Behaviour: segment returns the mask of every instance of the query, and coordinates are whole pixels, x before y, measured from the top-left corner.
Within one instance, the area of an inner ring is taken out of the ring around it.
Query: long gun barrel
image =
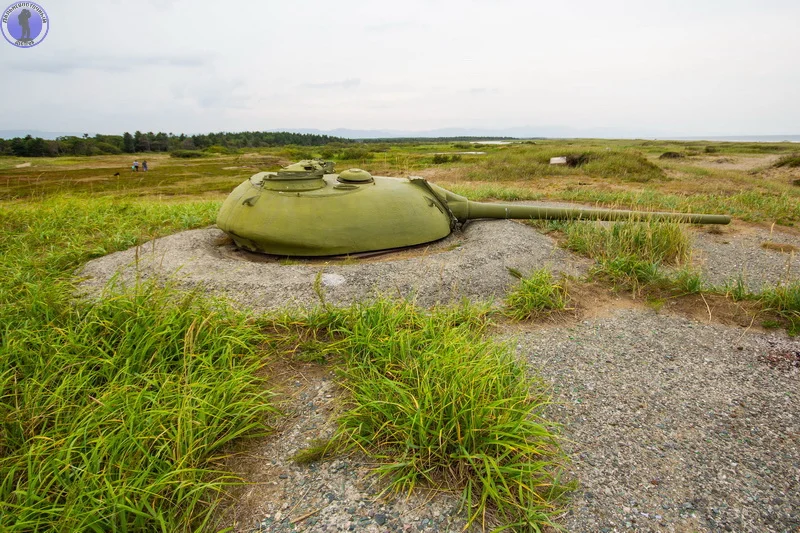
[[[563,208],[528,206],[515,204],[475,202],[430,183],[431,188],[447,207],[455,218],[460,222],[472,219],[488,218],[503,219],[530,219],[563,220],[573,219],[588,220],[615,221],[642,220],[702,224],[730,224],[731,218],[726,215],[635,211],[600,209]]]

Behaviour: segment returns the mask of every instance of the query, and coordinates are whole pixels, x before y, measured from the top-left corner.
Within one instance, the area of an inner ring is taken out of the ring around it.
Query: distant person
[[[136,172],[138,172],[139,168],[139,164],[138,160],[135,160],[133,163],[132,169]]]
[[[18,20],[20,27],[21,25],[22,33],[20,40],[30,40],[30,27],[29,20],[32,16],[31,12],[27,9],[23,9],[21,13],[18,16]]]
[[[148,165],[146,160],[142,162],[142,169],[144,172],[148,171]]]

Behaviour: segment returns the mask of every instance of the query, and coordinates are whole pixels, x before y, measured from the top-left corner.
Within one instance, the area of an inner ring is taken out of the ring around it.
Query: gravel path
[[[520,325],[514,333],[497,334],[517,343],[519,355],[553,384],[555,395],[552,417],[562,424],[567,450],[574,460],[571,474],[582,485],[562,523],[570,531],[755,531],[797,533],[800,528],[800,413],[798,409],[800,342],[779,333],[694,321],[632,304],[623,309],[594,309],[590,320],[559,326]],[[415,297],[421,305],[469,299],[501,298],[515,281],[506,268],[527,272],[543,266],[578,277],[587,271],[592,262],[559,249],[551,238],[513,221],[476,221],[443,241],[409,251],[353,261],[281,261],[236,251],[216,228],[189,231],[89,262],[81,273],[87,293],[97,293],[117,271],[123,283],[142,278],[171,279],[184,288],[202,286],[256,312],[290,305],[311,306],[319,302],[313,284],[319,274],[329,303],[345,304],[381,293]],[[286,380],[287,415],[273,437],[250,444],[235,468],[252,482],[220,516],[221,524],[233,526],[235,531],[461,531],[458,497],[445,494],[375,499],[383,485],[367,475],[371,466],[364,457],[352,457],[303,466],[294,464],[289,458],[312,439],[329,435],[337,391],[330,374],[298,366]],[[736,224],[717,233],[694,229],[694,258],[712,284],[720,286],[742,275],[750,290],[799,277],[798,256],[761,247],[764,242],[800,247],[798,234]]]

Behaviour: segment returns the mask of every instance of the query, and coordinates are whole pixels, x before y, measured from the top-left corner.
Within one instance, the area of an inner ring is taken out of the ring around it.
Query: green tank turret
[[[490,218],[513,219],[539,219],[628,220],[632,218],[702,224],[729,224],[730,217],[723,215],[639,212],[615,210],[541,207],[515,204],[474,202],[416,177],[406,178],[378,177],[359,169],[350,169],[336,174],[331,162],[308,160],[290,165],[276,172],[257,173],[237,187],[224,202],[217,217],[217,225],[240,247],[251,251],[284,256],[329,256],[398,248],[434,241],[445,237],[460,224],[471,219]]]

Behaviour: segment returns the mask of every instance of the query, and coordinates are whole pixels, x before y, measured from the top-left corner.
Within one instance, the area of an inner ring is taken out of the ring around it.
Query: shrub
[[[384,153],[390,151],[391,145],[387,143],[371,143],[369,150],[376,153]]]
[[[669,151],[664,153],[659,156],[659,159],[678,159],[683,158],[686,156],[682,153]]]
[[[288,146],[281,150],[280,154],[289,159],[293,161],[307,160],[313,158],[313,155],[309,149],[304,147],[292,146]]]
[[[584,152],[579,154],[568,154],[566,157],[566,162],[567,166],[574,168],[580,167],[593,160],[598,160],[598,154],[594,154],[589,152]]]
[[[200,158],[206,156],[203,152],[195,150],[175,150],[170,153],[170,157],[177,158]]]
[[[782,156],[774,165],[775,168],[782,167],[786,167],[793,168],[800,167],[800,154],[796,153]]]
[[[204,152],[215,154],[227,154],[231,153],[231,150],[223,146],[219,145],[213,145],[204,149]]]
[[[121,154],[122,150],[116,146],[106,142],[97,142],[95,146],[102,154],[110,154],[114,155]]]
[[[432,162],[435,164],[441,164],[451,162],[459,162],[462,158],[460,154],[446,155],[448,154],[434,154]]]
[[[358,160],[371,159],[375,156],[369,149],[361,147],[350,147],[346,148],[339,153],[338,159],[347,160]]]

